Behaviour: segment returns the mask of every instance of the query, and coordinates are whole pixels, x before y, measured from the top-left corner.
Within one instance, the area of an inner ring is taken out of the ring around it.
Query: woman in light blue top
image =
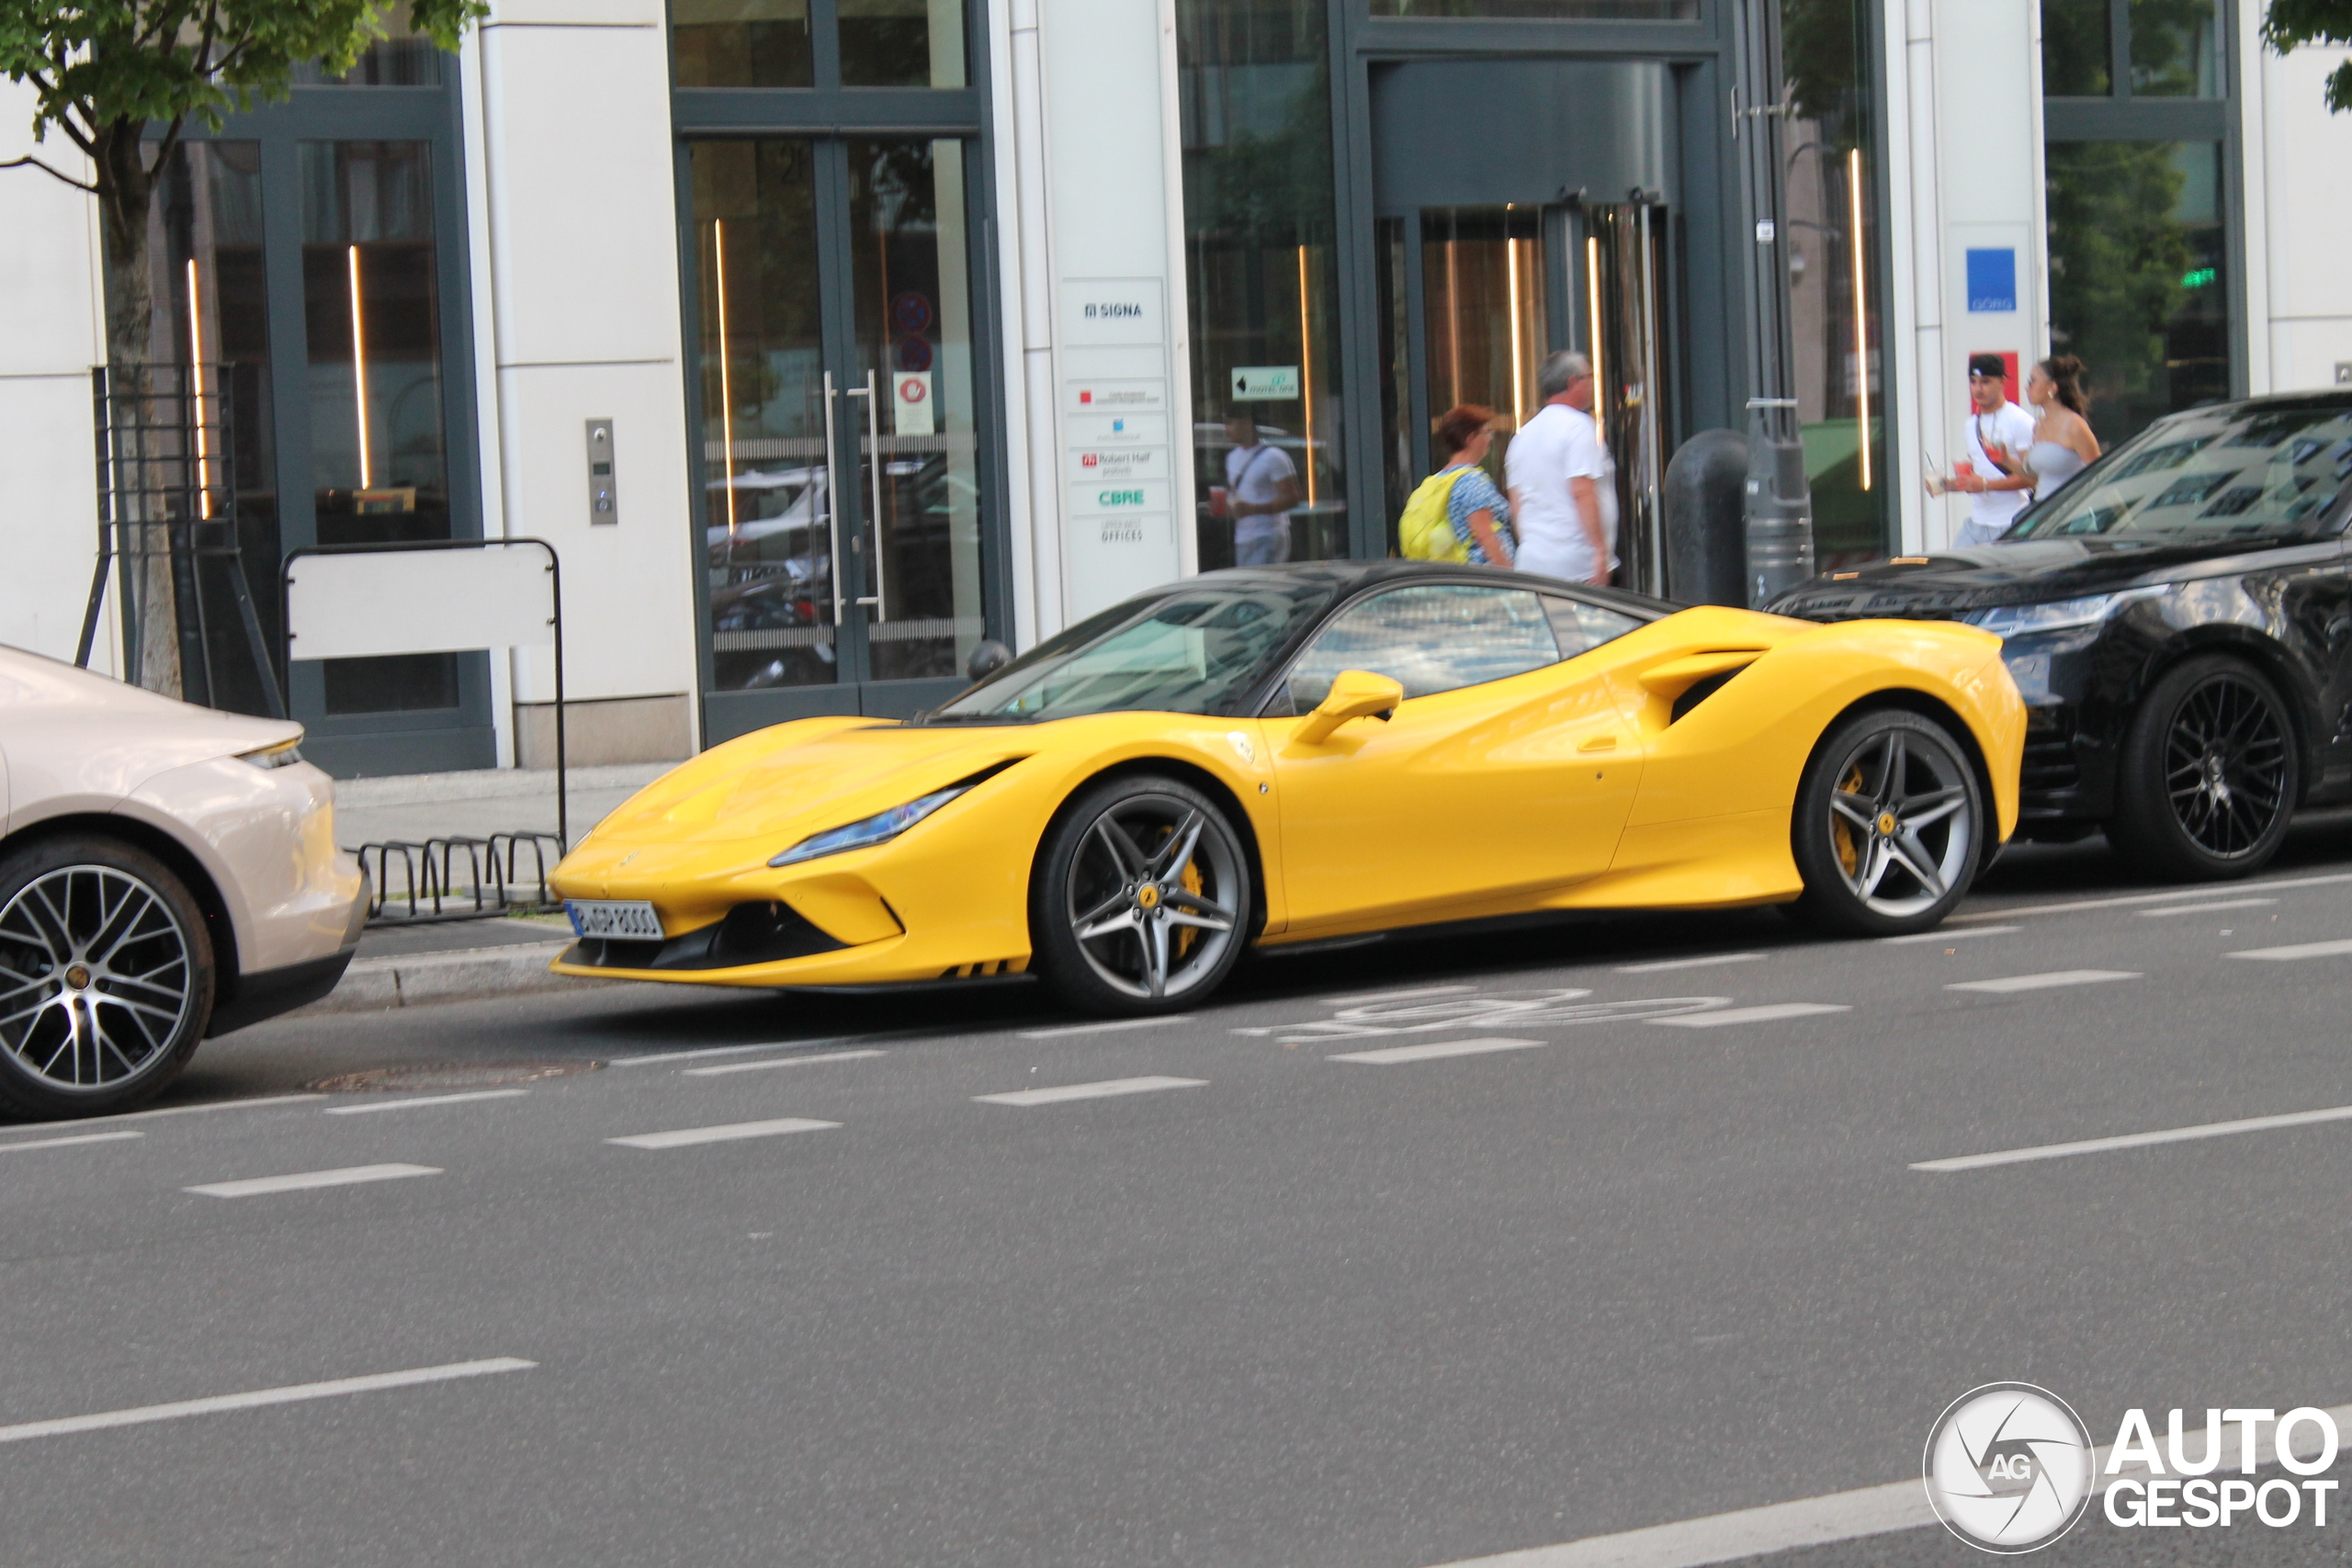
[[[2087,399],[2080,384],[2085,367],[2075,355],[2060,355],[2036,364],[2030,376],[2024,392],[2037,417],[2030,446],[2019,457],[2007,461],[1995,456],[2006,477],[1983,483],[1985,490],[2030,490],[2035,502],[2045,501],[2101,455],[2100,442],[2086,422]]]

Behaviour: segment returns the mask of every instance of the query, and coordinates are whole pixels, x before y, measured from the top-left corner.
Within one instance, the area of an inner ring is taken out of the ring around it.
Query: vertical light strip
[[[1867,294],[1862,197],[1862,156],[1860,148],[1849,150],[1848,173],[1857,388],[1860,490],[1866,493],[1872,490],[1871,410],[1869,380]]]
[[[1594,417],[1598,421],[1605,415],[1606,379],[1604,374],[1599,238],[1591,235],[1587,243],[1588,292],[1590,326],[1590,360],[1594,389]]]
[[[194,257],[187,262],[189,328],[189,368],[198,486],[199,518],[208,520],[211,517],[209,465],[209,444],[202,378],[203,349],[198,269]]]
[[[723,220],[713,220],[713,246],[718,337],[718,354],[721,386],[723,467],[727,523],[730,538],[738,532],[737,497],[733,486],[734,436],[733,433],[730,360],[731,344],[729,322],[723,231]],[[825,415],[829,421],[832,412],[829,402]]]
[[[373,489],[365,338],[362,310],[361,262],[359,245],[353,244],[347,247],[347,258],[355,385],[355,399],[359,465],[359,490]]]
[[[1447,328],[1450,370],[1448,410],[1462,403],[1461,307],[1458,269],[1458,240],[1452,235],[1453,214],[1448,213],[1449,237],[1446,243],[1447,297]]]
[[[1525,423],[1525,387],[1521,269],[1518,241],[1510,234],[1510,208],[1506,207],[1505,239],[1509,298],[1513,430]]]
[[[1317,499],[1315,455],[1308,246],[1302,244],[1297,248],[1298,290],[1301,342],[1301,372],[1305,448],[1303,453],[1306,502],[1311,507]]]

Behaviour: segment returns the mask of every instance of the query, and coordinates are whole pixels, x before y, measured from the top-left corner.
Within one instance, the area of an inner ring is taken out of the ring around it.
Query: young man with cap
[[[2014,477],[2034,438],[2035,422],[2030,413],[2007,399],[2006,361],[1999,354],[1976,354],[1969,360],[1969,387],[1973,411],[1967,435],[1967,448],[1973,472],[1952,478],[1950,488],[1973,496],[1970,516],[1953,543],[1960,547],[1991,544],[2004,535],[2020,512],[2033,500],[2030,480]]]

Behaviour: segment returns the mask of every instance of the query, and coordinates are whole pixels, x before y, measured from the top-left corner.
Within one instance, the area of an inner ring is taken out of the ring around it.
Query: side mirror
[[[1012,661],[1013,656],[1011,649],[1002,643],[992,639],[980,641],[973,649],[967,659],[966,671],[967,679],[977,683],[1001,670]]]
[[[1362,671],[1344,671],[1336,677],[1326,698],[1305,719],[1295,733],[1295,739],[1311,745],[1323,742],[1341,725],[1354,719],[1374,716],[1386,722],[1406,695],[1402,684],[1391,678]]]

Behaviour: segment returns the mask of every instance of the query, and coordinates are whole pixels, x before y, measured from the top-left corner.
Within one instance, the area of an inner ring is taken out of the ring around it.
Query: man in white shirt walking
[[[2000,354],[1977,354],[1969,360],[1969,388],[1973,410],[1967,434],[1967,449],[1973,472],[1954,475],[1951,487],[1972,496],[1971,514],[1953,543],[1960,547],[1991,544],[2000,537],[2034,497],[2030,488],[1988,488],[2010,477],[2032,445],[2036,423],[2031,415],[2007,398],[2007,364]]]
[[[1590,361],[1582,354],[1563,351],[1547,358],[1539,371],[1537,389],[1544,405],[1511,439],[1506,458],[1512,518],[1520,541],[1516,570],[1604,586],[1618,564],[1615,549],[1619,515],[1614,467],[1592,412],[1595,390]]]
[[[1289,560],[1291,543],[1289,511],[1302,500],[1296,468],[1286,453],[1261,441],[1253,416],[1238,412],[1227,419],[1227,434],[1235,445],[1226,461],[1230,513],[1235,521],[1236,565],[1242,566],[1279,564]]]

